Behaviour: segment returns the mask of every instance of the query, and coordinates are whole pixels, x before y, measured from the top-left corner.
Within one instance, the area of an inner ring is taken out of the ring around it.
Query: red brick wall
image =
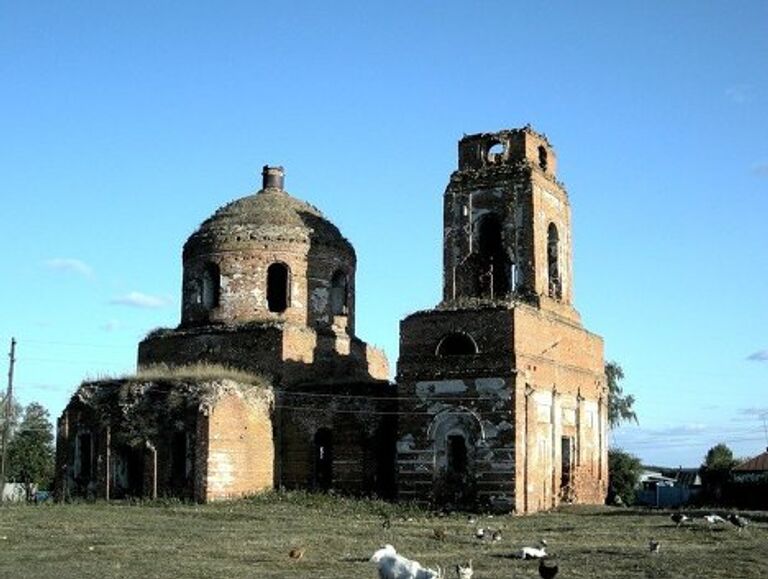
[[[257,405],[247,402],[236,392],[224,396],[214,403],[207,418],[207,455],[204,500],[209,501],[250,495],[273,487],[274,446],[273,441],[272,424],[268,403]]]

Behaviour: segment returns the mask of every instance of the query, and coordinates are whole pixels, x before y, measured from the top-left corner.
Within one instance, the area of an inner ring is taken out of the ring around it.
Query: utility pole
[[[10,361],[9,366],[7,391],[5,399],[5,419],[2,436],[2,454],[0,460],[0,502],[2,502],[6,479],[6,470],[7,448],[8,441],[10,434],[10,426],[13,416],[13,372],[14,372],[16,340],[12,336],[11,341],[11,346],[9,355]]]

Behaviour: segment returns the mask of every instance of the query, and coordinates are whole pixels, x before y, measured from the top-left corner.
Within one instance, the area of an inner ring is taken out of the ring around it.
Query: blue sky
[[[574,219],[575,300],[587,328],[604,336],[607,356],[624,366],[626,390],[636,395],[640,426],[614,431],[613,441],[652,463],[696,465],[711,445],[723,440],[740,456],[756,455],[768,444],[760,416],[768,410],[768,243],[768,4],[760,1],[596,2],[314,2],[0,2],[0,189],[4,270],[0,287],[0,348],[17,336],[16,391],[21,402],[42,401],[56,417],[81,380],[133,370],[138,340],[150,329],[179,323],[182,243],[216,207],[258,189],[262,164],[284,164],[288,191],[318,206],[357,247],[358,334],[387,350],[393,369],[397,358],[398,321],[409,312],[434,306],[440,299],[442,193],[456,162],[456,142],[464,134],[531,125],[548,135],[558,154],[559,176],[569,189]]]

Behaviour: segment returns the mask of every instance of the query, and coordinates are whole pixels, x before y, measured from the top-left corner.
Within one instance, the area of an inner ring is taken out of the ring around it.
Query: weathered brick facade
[[[124,379],[87,382],[81,386],[58,421],[57,446],[57,493],[61,496],[89,496],[108,499],[135,497],[167,497],[195,498],[202,501],[237,497],[272,488],[274,455],[271,420],[274,404],[274,396],[269,386],[237,383],[229,380],[202,381]]]
[[[138,379],[83,384],[60,419],[57,457],[59,464],[58,487],[61,494],[108,497],[172,495],[205,501],[245,495],[274,487],[338,489],[353,493],[392,496],[394,487],[394,447],[396,412],[386,356],[355,336],[355,254],[350,242],[316,209],[283,191],[283,168],[265,167],[262,190],[224,206],[198,228],[184,246],[181,324],[176,328],[155,330],[138,345]],[[275,403],[257,408],[234,395],[206,401],[204,412],[195,410],[195,388],[189,384],[148,383],[137,389],[143,371],[158,365],[181,369],[201,363],[227,367],[265,378]],[[179,403],[188,410],[184,416],[178,416]],[[113,409],[105,415],[103,405]]]
[[[61,494],[108,497],[173,495],[204,501],[245,495],[272,487],[304,488],[393,497],[444,506],[450,504],[529,513],[565,502],[602,503],[606,490],[606,398],[601,339],[585,330],[572,304],[571,219],[567,193],[556,177],[556,155],[544,136],[527,128],[464,137],[459,144],[459,164],[444,193],[444,297],[435,309],[412,314],[401,322],[397,384],[388,383],[387,357],[355,336],[355,253],[351,245],[318,210],[283,191],[283,168],[266,167],[261,191],[228,204],[203,223],[184,245],[181,323],[177,328],[154,331],[138,345],[139,378],[83,384],[59,420],[57,488]],[[202,362],[231,368],[264,378],[259,397],[243,385],[184,381],[142,381],[141,372],[159,364],[179,369]]]
[[[444,254],[443,301],[433,310],[413,314],[402,321],[397,383],[401,400],[397,447],[399,497],[425,502],[479,504],[505,511],[530,512],[555,506],[563,502],[599,503],[604,500],[607,482],[606,445],[606,400],[602,340],[584,329],[572,304],[571,223],[567,193],[555,177],[556,157],[546,138],[528,128],[468,136],[459,142],[459,167],[451,177],[444,196]]]

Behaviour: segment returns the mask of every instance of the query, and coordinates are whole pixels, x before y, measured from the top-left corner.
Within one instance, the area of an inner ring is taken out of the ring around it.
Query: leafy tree
[[[19,420],[23,412],[23,408],[19,403],[14,401],[9,424],[6,432],[7,413],[8,409],[6,403],[6,397],[5,393],[0,393],[0,451],[5,450],[15,434],[17,429]],[[0,489],[7,478],[7,475],[4,480],[1,478],[3,473],[0,470]],[[5,471],[7,474],[7,461]]]
[[[34,486],[48,487],[52,481],[54,470],[54,455],[52,425],[50,421],[48,411],[41,405],[37,403],[31,403],[26,408],[15,435],[8,445],[7,479],[25,484],[27,498],[31,499]]]
[[[23,406],[17,402],[13,402],[13,409],[9,426],[9,440],[14,434],[19,422],[19,420],[23,412]],[[7,411],[5,399],[5,393],[0,393],[0,436],[3,436],[6,421]]]
[[[629,505],[634,503],[636,489],[642,469],[642,465],[640,459],[618,448],[609,449],[608,456],[609,480],[609,496],[608,498],[610,502],[620,502],[616,500],[617,496],[623,504]]]
[[[608,420],[610,428],[614,428],[625,422],[638,422],[637,416],[633,408],[636,399],[631,394],[624,395],[623,390],[619,382],[624,378],[624,374],[623,370],[619,364],[610,360],[605,365],[605,371],[608,388]]]
[[[701,468],[701,474],[703,490],[705,498],[716,503],[718,503],[722,501],[724,487],[730,478],[732,469],[737,463],[730,448],[725,443],[719,443],[708,450]]]

